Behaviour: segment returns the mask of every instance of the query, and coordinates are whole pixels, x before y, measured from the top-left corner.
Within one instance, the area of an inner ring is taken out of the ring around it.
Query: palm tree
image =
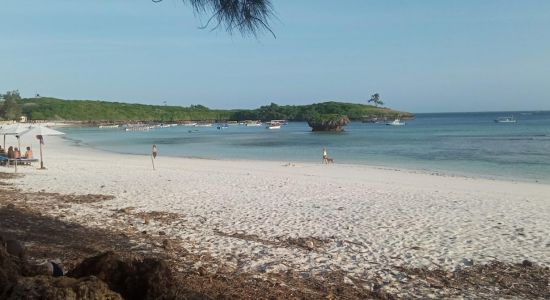
[[[190,4],[197,15],[201,15],[208,14],[210,17],[204,26],[200,27],[204,29],[210,27],[211,23],[216,22],[212,27],[212,30],[223,27],[230,33],[237,31],[244,35],[249,35],[257,36],[257,34],[265,30],[268,31],[275,37],[275,35],[269,27],[269,21],[273,16],[273,8],[271,4],[271,0],[181,0],[185,3]],[[156,3],[162,2],[164,0],[151,0]]]
[[[370,100],[368,100],[368,103],[372,102],[376,105],[374,106],[383,105],[384,105],[384,102],[380,100],[380,95],[377,93],[376,93],[372,95],[371,96]]]

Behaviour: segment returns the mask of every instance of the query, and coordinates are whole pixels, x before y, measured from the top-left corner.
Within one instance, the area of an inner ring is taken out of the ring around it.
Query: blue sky
[[[1,3],[0,34],[0,91],[19,89],[23,96],[41,95],[72,99],[101,99],[136,103],[180,105],[201,104],[216,108],[250,108],[274,102],[281,104],[302,104],[330,100],[364,102],[377,91],[389,107],[414,112],[513,110],[550,110],[550,1],[544,0],[421,0],[380,1],[362,0],[331,1],[319,0],[272,0],[277,17],[271,24],[277,40],[266,34],[257,39],[198,29],[208,17],[197,18],[188,6],[177,0],[167,0],[157,5],[148,0],[47,0],[6,0]]]

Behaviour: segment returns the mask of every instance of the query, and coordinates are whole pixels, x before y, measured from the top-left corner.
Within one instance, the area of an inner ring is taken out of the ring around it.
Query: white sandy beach
[[[18,168],[26,176],[16,184],[24,191],[43,191],[70,194],[99,194],[114,195],[115,199],[96,204],[74,204],[63,210],[63,219],[96,227],[107,227],[114,221],[113,210],[131,207],[137,212],[156,211],[181,214],[181,222],[168,225],[157,222],[146,224],[136,219],[134,227],[151,232],[165,231],[168,237],[179,238],[182,246],[195,253],[209,253],[238,270],[260,272],[277,272],[289,269],[314,273],[340,269],[355,277],[368,277],[378,273],[389,277],[391,266],[425,266],[452,269],[468,265],[471,258],[476,263],[497,260],[516,263],[526,259],[550,267],[550,185],[530,183],[445,176],[420,172],[362,166],[256,161],[227,161],[163,157],[161,149],[153,172],[149,156],[115,154],[76,146],[61,138],[47,137],[45,151],[46,170],[37,170],[35,166]],[[298,237],[325,240],[325,244],[313,251],[297,247],[285,247],[275,242]],[[245,236],[257,236],[257,241],[227,236],[236,233]],[[48,214],[62,214],[53,209]],[[34,146],[35,157],[40,154]]]

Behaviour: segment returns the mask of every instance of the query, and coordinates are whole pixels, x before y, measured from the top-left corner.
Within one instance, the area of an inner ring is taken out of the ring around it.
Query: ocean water
[[[437,172],[445,174],[550,183],[550,112],[516,112],[492,113],[454,113],[418,114],[416,120],[407,120],[405,126],[391,126],[353,122],[346,127],[346,131],[341,133],[313,133],[305,122],[293,122],[279,130],[269,130],[263,127],[230,126],[226,129],[219,130],[215,127],[177,127],[156,129],[146,132],[126,132],[120,129],[78,128],[66,128],[67,137],[80,145],[120,153],[149,154],[153,143],[157,145],[161,156],[177,156],[222,159],[276,160],[287,162],[321,162],[322,148],[326,147],[330,156],[338,163],[353,164],[363,164]],[[518,122],[514,124],[494,123],[496,117],[513,115]]]

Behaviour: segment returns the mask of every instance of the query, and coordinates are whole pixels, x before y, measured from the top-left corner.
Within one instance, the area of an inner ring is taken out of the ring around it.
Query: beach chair
[[[40,160],[32,158],[31,159],[27,158],[20,158],[18,159],[17,160],[17,164],[20,165],[30,165],[34,162],[38,162]]]
[[[7,164],[9,160],[8,158],[4,156],[0,156],[0,165],[4,166],[7,165]]]

